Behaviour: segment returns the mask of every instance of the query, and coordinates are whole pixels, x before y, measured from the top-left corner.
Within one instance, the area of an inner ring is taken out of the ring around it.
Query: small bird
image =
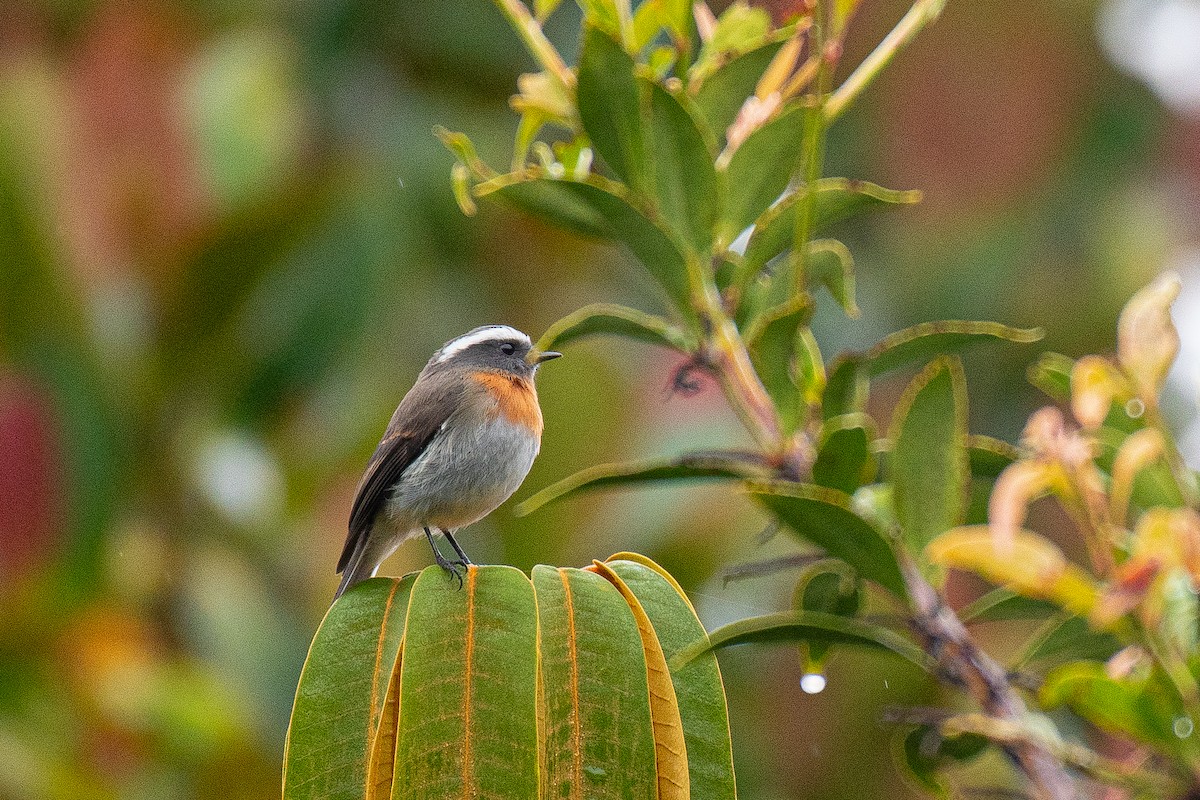
[[[462,582],[462,571],[471,563],[454,538],[454,532],[485,517],[515,492],[529,471],[540,446],[543,421],[533,380],[539,365],[562,354],[536,350],[527,334],[505,325],[481,326],[446,343],[433,355],[395,411],[357,489],[350,514],[348,535],[337,568],[343,576],[334,599],[353,585],[374,575],[383,561],[404,541],[424,532],[438,564]],[[457,560],[447,560],[435,545],[433,531],[439,531],[455,550]]]

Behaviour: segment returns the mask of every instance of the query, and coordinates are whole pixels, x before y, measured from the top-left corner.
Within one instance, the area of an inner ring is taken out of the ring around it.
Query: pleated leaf
[[[384,711],[386,695],[405,629],[405,616],[415,576],[400,579],[372,579],[359,584],[345,594],[330,608],[314,637],[300,677],[285,749],[283,781],[283,800],[356,800],[366,793],[368,760]]]
[[[657,797],[656,756],[645,657],[636,619],[620,593],[603,577],[583,570],[537,566],[532,572],[541,629],[540,711],[544,738],[543,762],[545,797],[578,800],[653,800]]]
[[[689,664],[670,670],[682,723],[691,783],[691,797],[697,800],[732,800],[736,795],[728,715],[720,672],[714,655],[710,654],[692,659]],[[650,620],[668,664],[680,653],[707,640],[707,634],[683,592],[665,570],[645,557],[623,553],[612,557],[605,563],[608,569],[628,590]]]
[[[529,798],[538,796],[537,677],[537,610],[530,581],[520,571],[506,567],[470,567],[462,588],[439,567],[431,566],[422,572],[413,586],[401,670],[402,700],[399,711],[395,778],[392,795],[393,800],[424,800],[435,797]]]

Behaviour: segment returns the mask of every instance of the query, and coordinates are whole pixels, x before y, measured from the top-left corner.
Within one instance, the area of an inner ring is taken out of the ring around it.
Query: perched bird
[[[539,365],[562,354],[535,350],[528,335],[508,326],[492,325],[477,328],[446,343],[433,355],[397,408],[360,481],[352,504],[348,535],[337,568],[343,576],[334,599],[352,585],[375,575],[380,564],[404,541],[424,532],[438,564],[462,581],[461,570],[471,563],[454,538],[454,532],[483,518],[514,493],[527,474],[540,447],[543,421],[533,380]],[[432,533],[439,530],[456,552],[456,560],[447,560],[436,546]]]

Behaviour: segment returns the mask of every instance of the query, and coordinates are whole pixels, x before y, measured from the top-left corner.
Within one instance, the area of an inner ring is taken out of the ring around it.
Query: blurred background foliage
[[[555,319],[593,300],[658,308],[657,291],[623,252],[570,237],[490,202],[471,220],[456,209],[447,175],[452,159],[432,134],[434,124],[470,131],[485,160],[503,164],[517,121],[504,102],[531,63],[490,0],[432,3],[326,0],[296,2],[9,0],[0,14],[0,798],[242,798],[275,796],[290,701],[308,641],[330,599],[353,487],[394,406],[436,346],[479,323],[506,322],[538,335]],[[1174,312],[1185,342],[1169,412],[1194,467],[1200,460],[1200,429],[1194,426],[1200,344],[1200,10],[1198,0],[956,0],[831,132],[826,171],[924,191],[925,203],[839,230],[857,255],[861,321],[822,307],[815,326],[826,352],[868,345],[890,331],[931,318],[979,318],[1047,328],[1045,348],[1074,355],[1112,350],[1116,314],[1129,294],[1167,266],[1183,273],[1185,291]],[[912,668],[848,652],[837,656],[822,694],[802,695],[796,649],[724,653],[741,796],[748,799],[901,796],[909,792],[885,753],[894,739],[878,708],[934,702]],[[783,553],[785,542],[755,543],[766,516],[735,493],[703,487],[591,494],[515,519],[508,505],[467,533],[468,550],[481,562],[583,564],[625,548],[650,554],[685,582],[708,626],[789,606],[790,576],[725,584],[730,565]],[[741,441],[741,430],[713,386],[689,398],[668,393],[673,358],[623,341],[595,340],[545,369],[539,383],[547,424],[543,452],[519,497],[587,464]],[[1029,348],[994,348],[967,360],[973,431],[1013,438],[1040,397],[1024,380]],[[842,69],[852,67],[905,10],[902,2],[865,0],[852,29]],[[567,3],[549,25],[558,47],[572,54],[578,19]],[[396,575],[426,563],[421,543],[404,546],[386,567]],[[884,418],[909,376],[872,395],[872,412]],[[969,600],[979,588],[964,579],[954,590]]]

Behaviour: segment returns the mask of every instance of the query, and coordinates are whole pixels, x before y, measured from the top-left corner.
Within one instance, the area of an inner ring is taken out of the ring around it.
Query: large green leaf
[[[842,492],[815,485],[776,482],[755,485],[752,496],[762,503],[800,536],[821,548],[830,555],[845,561],[863,577],[873,581],[899,596],[906,596],[905,586],[897,560],[889,542],[879,531],[851,510],[849,496]]]
[[[553,222],[583,233],[624,242],[662,286],[682,313],[690,311],[687,259],[684,247],[674,235],[630,197],[622,185],[592,175],[582,180],[549,178],[534,169],[529,172],[505,175],[477,185],[474,191],[480,198],[494,194]]]
[[[520,571],[507,567],[470,567],[462,590],[439,566],[425,569],[413,585],[401,664],[401,689],[393,798],[407,800],[446,797],[530,798],[538,794],[538,711],[537,674],[538,612],[531,583]]]
[[[722,213],[719,236],[721,243],[727,245],[769,208],[785,189],[800,161],[802,151],[803,127],[808,111],[801,103],[796,103],[782,108],[777,115],[748,136],[735,151],[724,171],[727,182],[727,201]]]
[[[751,343],[751,354],[757,371],[777,410],[783,434],[791,435],[802,423],[806,405],[800,386],[796,382],[794,365],[799,330],[811,320],[813,308],[806,295],[796,295],[792,301],[770,310],[758,320],[755,330],[746,334]]]
[[[607,33],[595,27],[585,29],[578,70],[577,97],[581,121],[596,151],[615,174],[636,190],[645,191],[649,189],[649,159],[642,118],[642,89],[635,76],[633,60],[620,44]]]
[[[520,504],[515,511],[519,515],[528,514],[545,505],[577,491],[608,486],[664,481],[679,481],[703,479],[764,479],[770,471],[757,454],[734,451],[713,451],[685,455],[673,458],[598,465],[584,469],[541,490]]]
[[[615,587],[601,576],[582,570],[536,566],[531,575],[537,598],[541,654],[540,684],[544,714],[544,785],[551,796],[623,800],[652,800],[657,797],[656,748],[648,697],[647,667],[637,623],[630,608]],[[535,788],[526,797],[538,796]]]
[[[670,671],[683,729],[690,779],[690,797],[719,799],[736,797],[731,739],[726,705],[720,701],[724,692],[715,656],[708,654]],[[683,592],[667,578],[660,567],[622,559],[615,556],[604,563],[610,580],[615,578],[630,604],[639,606],[649,619],[668,664],[683,650],[707,641],[707,634]]]
[[[928,366],[907,388],[894,413],[892,437],[894,445],[887,461],[897,517],[904,538],[912,552],[920,552],[928,542],[961,523],[965,512],[970,482],[969,462],[966,448],[967,426],[967,407],[965,378],[958,360],[944,356]]]
[[[733,123],[745,101],[754,94],[757,83],[782,45],[783,41],[772,41],[735,57],[706,77],[694,93],[696,106],[709,130],[719,141],[724,142],[727,128]]]
[[[537,342],[537,347],[542,350],[549,350],[580,338],[601,334],[615,335],[668,347],[688,354],[695,349],[694,339],[688,332],[660,317],[634,309],[614,304],[596,303],[585,307],[555,322]]]
[[[841,178],[824,178],[816,183],[816,197],[810,231],[815,234],[842,220],[868,211],[881,210],[918,202],[921,197],[920,192],[892,190],[868,182]],[[766,263],[792,246],[796,225],[796,211],[807,196],[807,191],[792,192],[764,213],[755,223],[755,230],[747,246],[742,271],[738,280],[740,286],[763,269]]]
[[[889,335],[879,342],[866,353],[872,377],[912,364],[925,362],[941,354],[960,351],[973,345],[990,341],[1005,341],[1017,343],[1032,343],[1041,339],[1044,333],[1039,329],[1020,329],[993,322],[963,321],[939,321],[920,324]]]
[[[775,613],[738,621],[714,630],[709,634],[710,648],[715,649],[749,643],[815,642],[866,647],[872,649],[889,651],[930,672],[936,671],[936,662],[911,640],[889,629],[857,619],[811,611]],[[676,658],[676,662],[683,662],[704,652],[704,648],[696,647],[683,652]]]
[[[362,798],[366,789],[367,757],[380,722],[385,695],[401,646],[409,597],[417,577],[410,575],[401,580],[379,579],[366,580],[345,593],[330,609],[314,637],[300,677],[288,733],[284,759],[283,800],[330,800]]]
[[[809,242],[806,280],[812,286],[825,286],[849,318],[857,318],[860,314],[856,299],[856,290],[855,269],[853,257],[846,245],[835,239],[822,239]]]
[[[826,383],[822,398],[822,413],[826,420],[849,414],[862,413],[865,409],[869,392],[869,375],[861,355],[854,353],[846,353],[838,356],[829,365]]]
[[[690,244],[697,253],[704,254],[711,248],[713,233],[723,195],[714,166],[714,157],[686,104],[687,97],[677,98],[657,83],[646,81],[643,90],[649,94],[652,131],[650,149],[653,154],[656,201],[665,219],[682,239]]]

